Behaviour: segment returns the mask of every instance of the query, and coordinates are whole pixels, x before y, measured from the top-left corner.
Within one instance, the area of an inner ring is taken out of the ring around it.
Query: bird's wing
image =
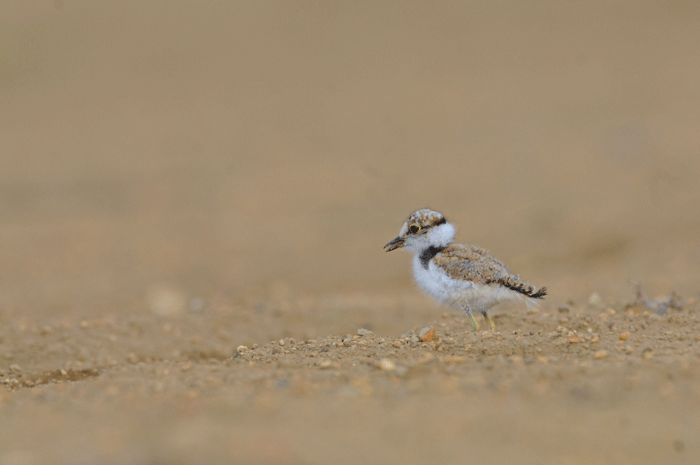
[[[449,276],[454,279],[471,281],[478,284],[498,284],[532,298],[542,298],[547,293],[544,287],[538,291],[532,286],[520,280],[519,275],[510,274],[504,263],[488,254],[487,250],[471,245],[453,244],[444,249],[433,258],[434,264],[440,268]]]
[[[508,275],[508,271],[506,267],[503,263],[489,255],[485,250],[478,247],[469,245],[454,244],[445,248],[433,258],[434,264],[440,268],[449,276],[454,279],[472,281],[478,284],[485,284],[497,281]]]

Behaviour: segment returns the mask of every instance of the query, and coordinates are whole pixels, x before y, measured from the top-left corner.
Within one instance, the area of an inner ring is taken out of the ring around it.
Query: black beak
[[[405,239],[399,236],[398,236],[384,246],[387,252],[403,247],[405,240]]]

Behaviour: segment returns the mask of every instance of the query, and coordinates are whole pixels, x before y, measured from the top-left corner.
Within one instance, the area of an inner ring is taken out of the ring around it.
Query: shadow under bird
[[[473,331],[478,331],[481,327],[474,317],[472,312],[480,312],[489,324],[491,331],[495,330],[495,324],[489,315],[489,311],[498,304],[509,301],[525,301],[528,306],[536,305],[538,299],[543,299],[547,292],[545,287],[538,289],[521,280],[519,275],[511,274],[505,264],[487,253],[484,249],[472,245],[452,244],[456,231],[455,227],[440,213],[429,209],[421,209],[410,215],[397,237],[383,247],[388,251],[403,248],[413,253],[413,267],[414,277],[419,287],[433,298],[456,309],[465,311],[470,318]]]

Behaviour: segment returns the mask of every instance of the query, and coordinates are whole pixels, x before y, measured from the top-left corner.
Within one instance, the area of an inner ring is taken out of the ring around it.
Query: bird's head
[[[387,252],[400,248],[404,248],[415,253],[420,253],[431,247],[445,247],[449,245],[454,238],[456,232],[454,226],[446,221],[445,217],[438,212],[428,209],[422,209],[413,213],[403,225],[398,236],[394,239],[384,246]]]

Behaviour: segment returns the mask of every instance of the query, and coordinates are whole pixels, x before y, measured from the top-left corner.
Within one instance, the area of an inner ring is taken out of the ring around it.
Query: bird
[[[525,301],[528,306],[537,305],[537,300],[543,299],[547,294],[545,286],[538,289],[521,280],[519,275],[510,273],[506,265],[478,246],[452,243],[457,229],[439,212],[424,208],[411,214],[400,230],[399,235],[383,247],[387,252],[403,248],[413,253],[413,272],[415,280],[421,289],[436,300],[458,310],[463,310],[469,316],[473,332],[480,331],[480,326],[473,313],[482,313],[491,330],[495,332],[495,323],[488,313],[494,306],[507,301]]]

